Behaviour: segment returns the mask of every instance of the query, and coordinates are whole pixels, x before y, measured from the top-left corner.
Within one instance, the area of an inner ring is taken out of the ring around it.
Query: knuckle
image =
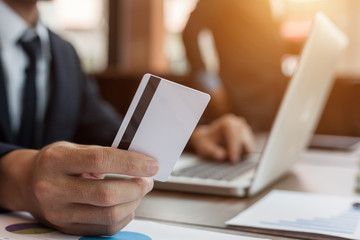
[[[120,222],[113,225],[106,225],[104,228],[104,233],[103,235],[111,236],[116,234],[117,233],[131,221],[135,218],[135,212],[131,212],[130,214],[120,221]]]
[[[148,184],[146,180],[142,178],[137,178],[135,184],[136,182],[137,189],[138,189],[136,197],[139,198],[143,197],[148,191]]]
[[[248,125],[246,119],[242,117],[237,116],[233,114],[227,114],[225,122],[227,127],[240,127],[242,128],[247,126]]]
[[[41,164],[41,166],[50,167],[57,164],[58,160],[61,160],[61,153],[65,151],[63,150],[69,147],[69,143],[64,141],[60,141],[52,144],[41,150],[41,155],[39,160]]]
[[[45,220],[49,222],[50,224],[55,225],[59,225],[60,223],[59,213],[58,213],[54,211],[46,211],[45,210],[44,215]]]
[[[232,126],[238,121],[238,117],[233,114],[226,114],[226,115],[222,117],[221,121],[223,125],[223,127],[227,127]]]
[[[51,146],[47,148],[42,150],[41,159],[40,157],[41,165],[43,166],[47,166],[54,163],[54,162],[57,158],[57,153],[53,146]]]
[[[238,120],[237,120],[240,125],[244,126],[248,126],[247,120],[246,119],[242,117],[238,117]]]
[[[73,146],[71,143],[64,141],[60,141],[55,143],[54,143],[49,146],[49,149],[53,150],[55,152],[59,151],[63,151],[65,149],[69,148]]]
[[[41,181],[37,181],[34,185],[34,193],[36,198],[41,201],[41,200],[50,198],[50,196],[52,196],[53,189],[47,181],[39,180]]]
[[[91,164],[95,169],[99,169],[103,168],[104,164],[107,164],[107,162],[104,156],[105,155],[104,150],[103,148],[97,148],[95,149],[88,149],[84,150],[87,151],[86,154],[87,162],[88,160],[90,165]]]
[[[68,143],[70,142],[63,141],[59,141],[53,144],[61,147],[67,147],[72,144]]]
[[[130,221],[134,219],[135,217],[135,212],[131,212],[130,216],[129,214],[129,219]]]
[[[103,186],[97,190],[98,194],[97,192],[98,199],[98,203],[102,206],[112,206],[116,199],[116,197],[114,191],[112,191],[111,187],[107,186]]]
[[[119,214],[117,214],[114,208],[104,208],[103,215],[103,220],[106,225],[113,225],[117,224],[122,217],[121,213]]]
[[[234,121],[237,117],[232,113],[228,113],[230,114],[226,114],[224,117],[224,121],[230,122]]]
[[[105,235],[110,236],[115,235],[117,233],[121,230],[121,226],[120,228],[118,225],[113,225],[109,226],[105,226]]]

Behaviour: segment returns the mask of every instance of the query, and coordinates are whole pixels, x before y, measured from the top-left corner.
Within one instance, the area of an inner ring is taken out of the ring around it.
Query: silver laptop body
[[[322,13],[318,13],[315,17],[313,26],[310,34],[303,49],[298,67],[290,82],[280,107],[263,151],[259,154],[249,155],[248,159],[237,165],[229,163],[215,163],[208,160],[201,159],[196,156],[188,154],[183,154],[177,163],[171,176],[167,182],[155,182],[155,188],[160,189],[232,196],[244,197],[254,195],[278,179],[291,168],[307,145],[317,124],[333,84],[335,68],[348,43],[347,37]]]

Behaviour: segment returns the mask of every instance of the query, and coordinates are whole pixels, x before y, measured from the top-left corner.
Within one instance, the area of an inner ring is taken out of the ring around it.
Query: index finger
[[[228,156],[231,162],[238,162],[241,154],[242,145],[241,144],[241,134],[240,136],[238,135],[239,131],[239,129],[234,128],[233,125],[226,125],[225,128],[225,133],[224,131],[226,145],[227,153]]]
[[[244,125],[242,129],[243,145],[245,153],[250,153],[254,151],[255,147],[255,137],[251,128],[247,123],[244,123]]]
[[[117,149],[108,147],[92,146],[70,144],[67,146],[61,146],[52,150],[56,152],[50,155],[56,155],[56,159],[59,166],[63,171],[69,174],[94,173],[103,174],[111,173],[116,174],[121,174],[140,177],[147,177],[155,175],[158,170],[159,166],[157,161],[150,157],[140,153]]]
[[[241,156],[243,152],[248,153],[252,151],[254,147],[254,138],[251,129],[246,122],[242,118],[238,118],[230,124],[227,124],[225,128],[225,134],[228,153],[231,162],[235,163],[239,161]]]

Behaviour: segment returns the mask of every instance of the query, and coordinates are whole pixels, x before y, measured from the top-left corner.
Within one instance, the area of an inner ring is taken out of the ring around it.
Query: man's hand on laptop
[[[189,141],[192,148],[194,148],[195,152],[201,156],[211,158],[217,161],[224,161],[228,158],[231,162],[235,163],[239,162],[242,155],[250,152],[254,150],[255,141],[254,140],[254,136],[250,127],[247,123],[245,119],[231,114],[227,114],[210,123],[212,124],[198,126],[194,131]]]

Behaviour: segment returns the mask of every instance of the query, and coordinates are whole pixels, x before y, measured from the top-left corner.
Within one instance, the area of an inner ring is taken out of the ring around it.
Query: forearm
[[[15,150],[1,157],[0,162],[0,208],[15,211],[27,210],[26,203],[30,196],[27,196],[27,191],[29,184],[30,178],[29,180],[30,173],[32,169],[32,162],[37,151],[33,150]]]
[[[206,21],[199,17],[195,11],[190,16],[190,17],[182,33],[183,42],[185,47],[186,55],[190,65],[192,73],[195,73],[206,69],[205,64],[202,59],[198,40],[200,32],[205,29],[209,28],[206,23]]]

